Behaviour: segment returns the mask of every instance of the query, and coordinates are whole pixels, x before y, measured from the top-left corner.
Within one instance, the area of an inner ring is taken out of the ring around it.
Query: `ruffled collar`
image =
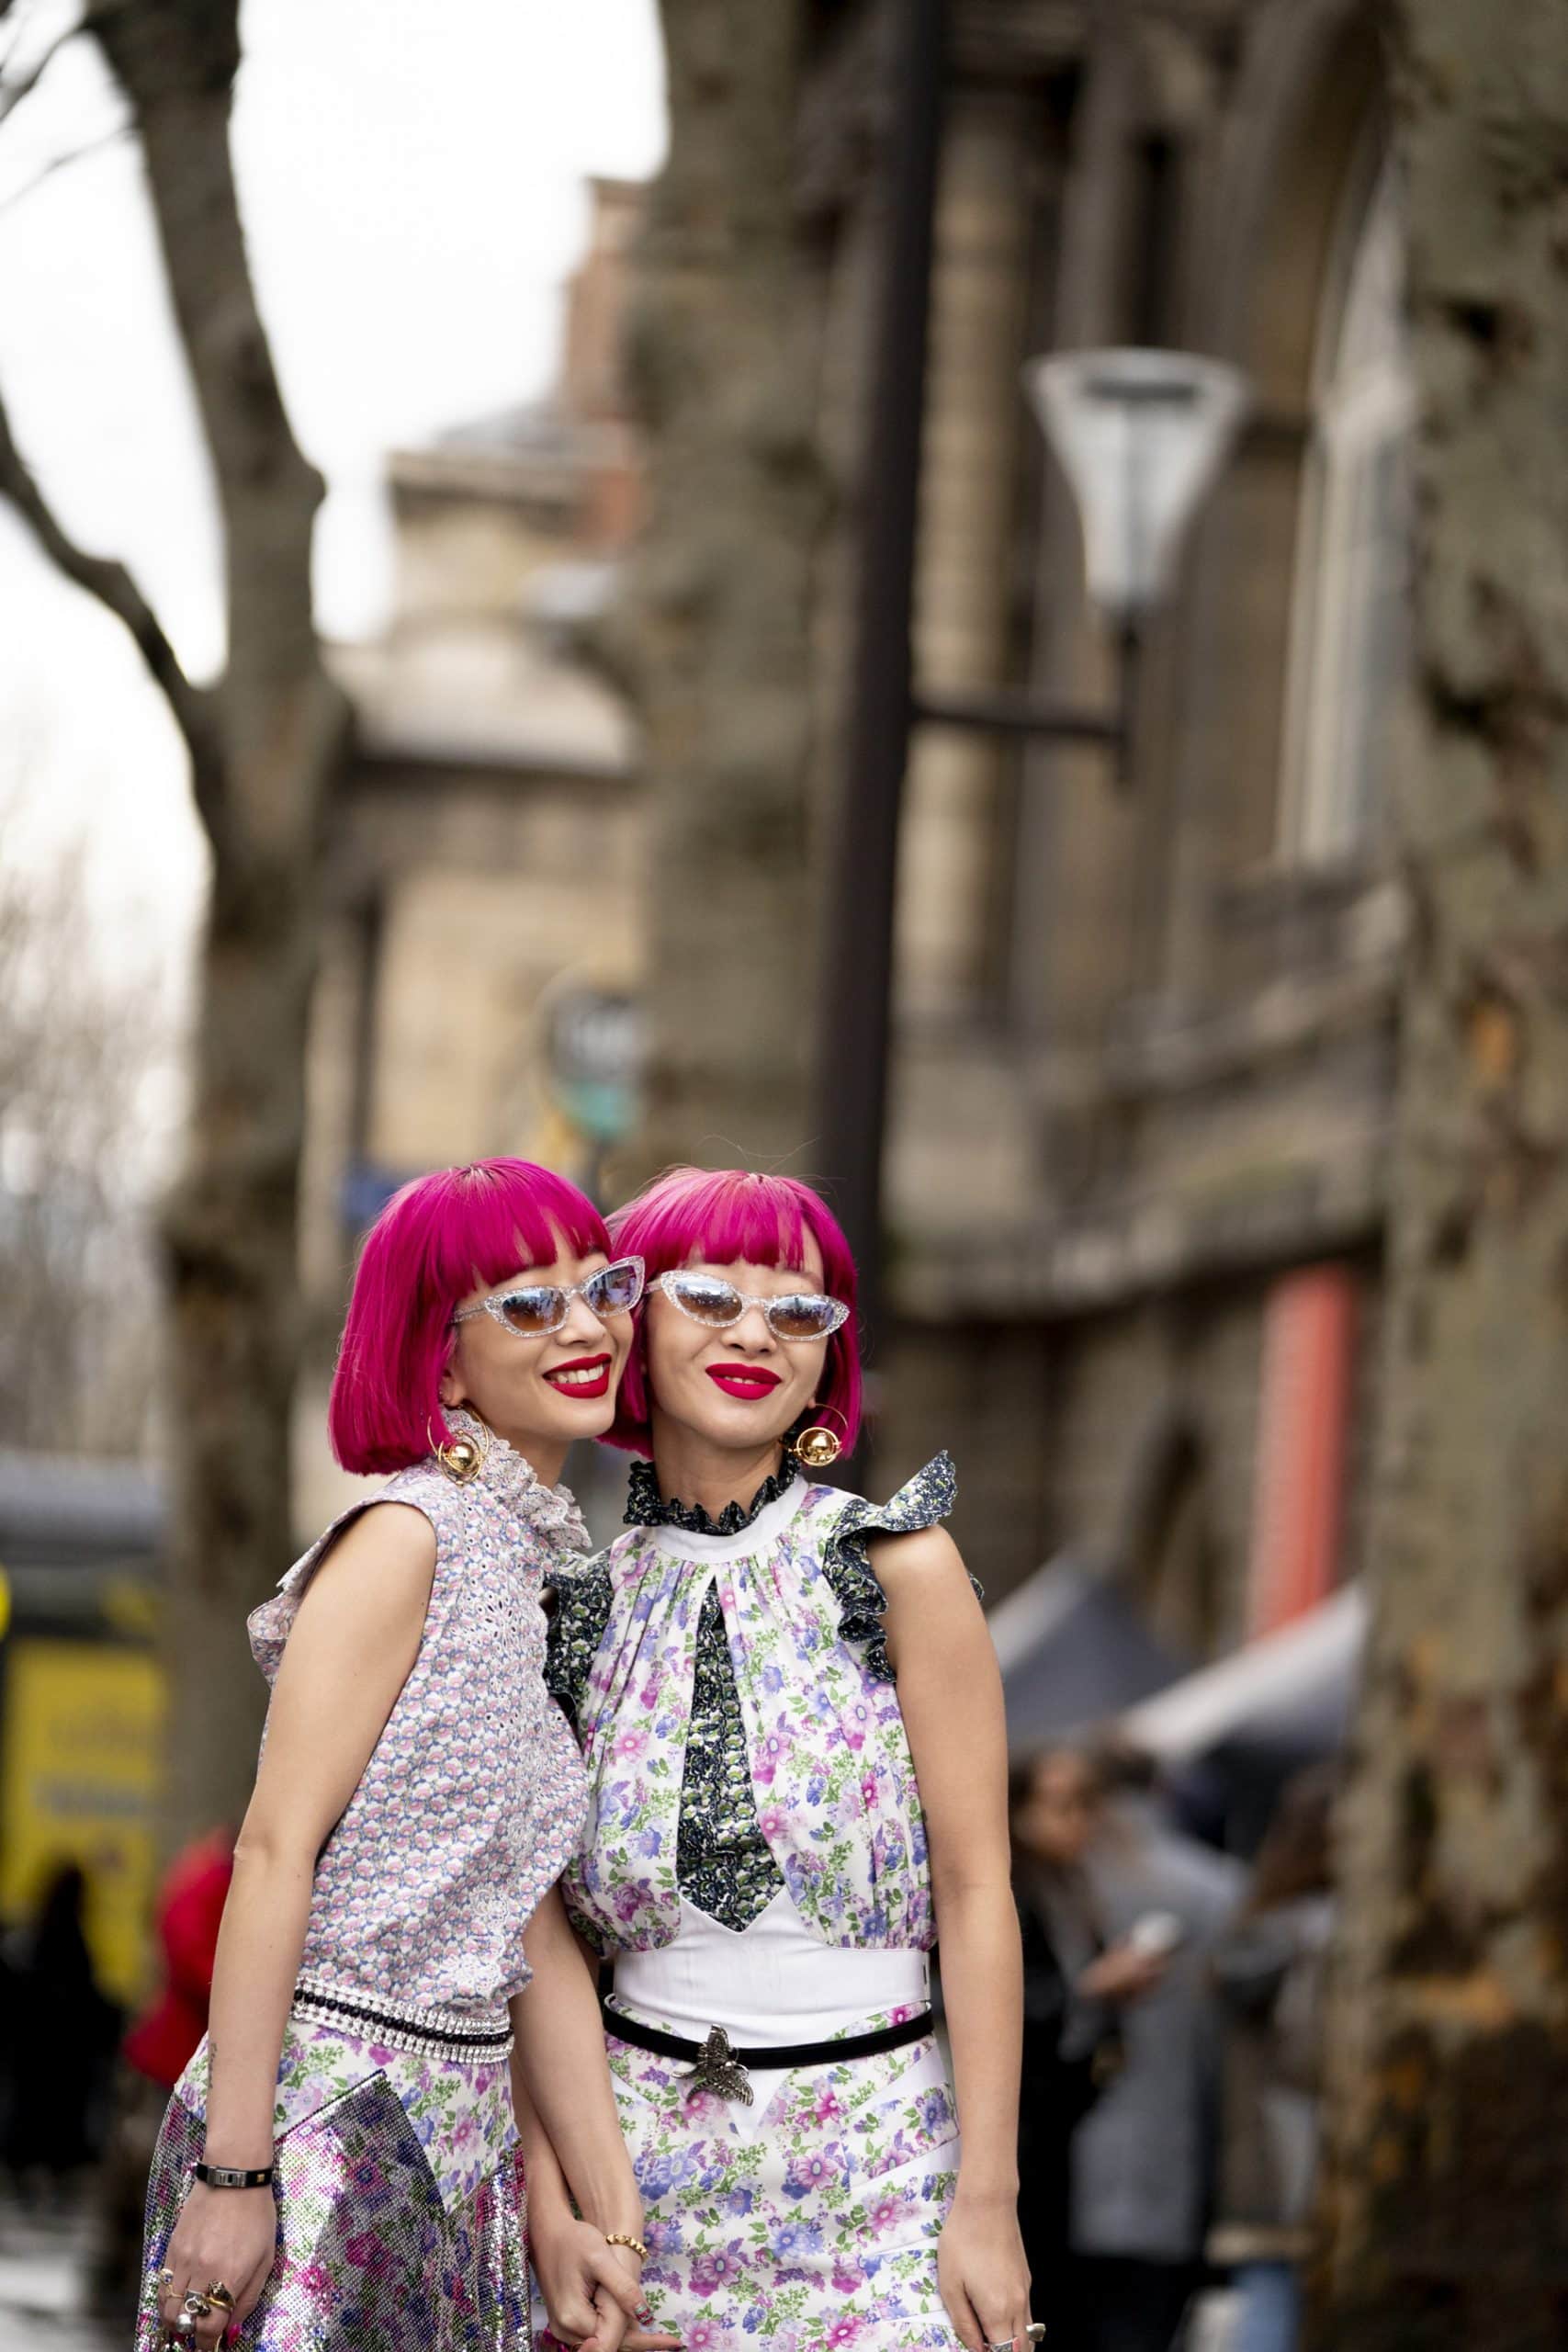
[[[624,1523],[629,1526],[670,1526],[698,1536],[728,1537],[740,1533],[753,1522],[766,1508],[787,1491],[796,1477],[795,1458],[786,1449],[778,1471],[760,1486],[748,1507],[731,1500],[715,1519],[700,1505],[688,1506],[678,1499],[665,1499],[661,1495],[652,1464],[639,1459],[632,1464]]]
[[[575,1497],[565,1485],[546,1485],[525,1456],[465,1407],[445,1410],[444,1419],[454,1436],[465,1436],[484,1449],[483,1464],[473,1483],[528,1524],[531,1531],[547,1549],[566,1555],[587,1553],[592,1543]]]

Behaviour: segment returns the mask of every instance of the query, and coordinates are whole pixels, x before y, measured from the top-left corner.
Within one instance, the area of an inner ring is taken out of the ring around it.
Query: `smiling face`
[[[440,1381],[439,1395],[444,1408],[467,1405],[528,1459],[541,1476],[554,1481],[571,1442],[602,1435],[614,1419],[616,1393],[632,1341],[631,1315],[597,1316],[580,1295],[571,1299],[562,1327],[545,1337],[521,1337],[489,1312],[475,1314],[456,1327],[452,1357]],[[519,1264],[513,1281],[479,1285],[458,1305],[471,1308],[512,1286],[570,1288],[608,1262],[603,1250],[581,1256],[565,1252],[547,1263]]]
[[[717,1330],[694,1320],[660,1291],[650,1287],[646,1312],[647,1374],[657,1457],[660,1430],[687,1431],[716,1451],[750,1456],[778,1442],[813,1404],[823,1383],[829,1341],[784,1342],[774,1335],[761,1306],[748,1306],[738,1322]],[[773,1298],[824,1288],[822,1255],[807,1236],[797,1265],[784,1267],[737,1261],[722,1263],[694,1258],[687,1269],[729,1283],[743,1293]]]

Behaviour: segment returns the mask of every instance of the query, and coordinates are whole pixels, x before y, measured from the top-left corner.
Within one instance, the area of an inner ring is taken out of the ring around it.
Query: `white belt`
[[[615,2005],[667,2030],[701,2041],[714,2024],[721,2024],[735,2044],[784,2044],[824,2039],[893,2008],[926,2006],[929,2001],[929,1956],[920,1951],[829,1947],[813,1937],[784,1891],[743,1933],[729,1931],[682,1901],[677,1940],[654,1951],[619,1952],[615,1960]]]

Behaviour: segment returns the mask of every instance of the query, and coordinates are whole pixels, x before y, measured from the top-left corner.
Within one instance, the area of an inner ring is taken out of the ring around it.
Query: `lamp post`
[[[1108,747],[1126,775],[1136,652],[1143,623],[1170,587],[1182,533],[1218,472],[1247,406],[1245,379],[1223,364],[1174,352],[1111,349],[1036,358],[1024,368],[1025,388],[1074,492],[1083,524],[1088,592],[1116,630],[1122,652],[1116,708],[1105,713],[1054,707],[1026,689],[920,693],[912,676],[911,632],[935,187],[940,150],[945,0],[900,0],[894,24],[886,216],[863,480],[876,492],[865,499],[842,790],[829,882],[813,1151],[862,1269],[862,1317],[874,1343],[881,1332],[883,1288],[881,1204],[899,823],[910,732],[920,722]]]

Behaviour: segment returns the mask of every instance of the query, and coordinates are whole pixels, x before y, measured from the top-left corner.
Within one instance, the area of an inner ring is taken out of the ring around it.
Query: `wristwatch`
[[[274,2165],[253,2169],[243,2169],[198,2162],[193,2167],[194,2177],[199,2182],[210,2188],[223,2189],[243,2189],[270,2186],[275,2177]]]

